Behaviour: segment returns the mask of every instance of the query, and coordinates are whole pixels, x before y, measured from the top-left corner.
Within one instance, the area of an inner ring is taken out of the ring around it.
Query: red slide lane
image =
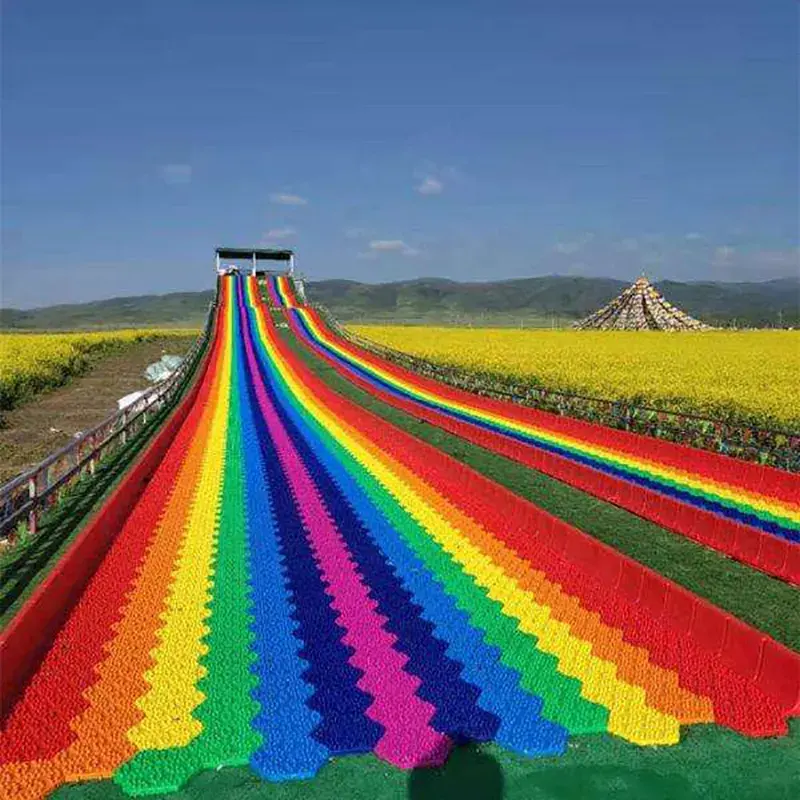
[[[705,510],[689,506],[675,499],[651,490],[632,485],[626,481],[554,454],[532,448],[501,435],[481,429],[399,398],[381,395],[381,400],[473,443],[551,476],[598,498],[615,504],[637,515],[694,540],[796,585],[800,583],[800,546],[762,531],[757,530]],[[351,380],[365,390],[375,394],[369,383],[352,375]]]
[[[666,528],[726,554],[760,570],[800,586],[800,545],[703,509],[688,505],[675,498],[645,488],[558,455],[522,443],[498,433],[481,428],[405,399],[377,390],[368,381],[350,372],[324,351],[314,351],[341,375],[374,396],[393,406],[471,442],[537,470]],[[463,398],[452,394],[461,391],[434,382],[436,393],[464,402]],[[567,432],[570,425],[578,421],[560,417],[553,418],[565,422],[561,432]],[[520,409],[512,404],[503,404],[513,408],[515,418],[525,421]],[[290,326],[307,348],[295,321],[290,318]],[[648,448],[651,442],[679,446],[646,437]],[[382,361],[381,368],[387,368],[387,363]],[[485,399],[470,394],[470,398]]]
[[[7,718],[73,608],[153,476],[195,403],[201,387],[207,385],[206,377],[214,374],[208,367],[218,354],[216,331],[217,318],[211,347],[204,356],[190,389],[148,445],[100,507],[86,523],[83,529],[48,575],[31,595],[0,636],[0,661],[3,666],[0,677],[0,693],[3,699],[0,721]],[[74,654],[75,668],[72,672],[76,685],[51,687],[66,699],[72,691],[79,696],[93,678],[91,666],[98,662],[104,641],[97,637],[88,637],[98,648],[97,652],[82,651]],[[167,475],[151,488],[152,500],[148,501],[139,529],[144,547],[168,499],[171,483]],[[116,594],[121,598],[132,580],[140,561],[133,559],[126,566],[126,571],[115,575],[112,581]],[[120,612],[119,605],[109,601],[104,604],[105,623],[108,631]],[[44,724],[42,728],[55,742],[60,736]]]
[[[604,620],[624,630],[627,641],[647,647],[655,664],[678,671],[683,685],[714,698],[716,712],[724,723],[762,735],[784,730],[783,716],[797,710],[800,697],[800,658],[796,653],[668,580],[552,516],[457,461],[336,394],[319,379],[279,339],[278,345],[306,385],[328,406],[335,409],[363,433],[431,483],[442,495],[458,497],[467,513],[538,568],[556,573],[565,589],[579,598],[584,606],[599,613]]]

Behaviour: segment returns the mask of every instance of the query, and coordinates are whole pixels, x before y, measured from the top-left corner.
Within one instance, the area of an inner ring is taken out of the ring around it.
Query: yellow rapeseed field
[[[549,388],[613,399],[622,399],[666,409],[737,418],[795,430],[800,428],[800,331],[717,331],[701,333],[490,329],[393,326],[350,326],[352,332],[383,345],[436,363],[481,373],[498,382],[531,383]]]
[[[9,408],[45,389],[60,385],[71,376],[79,373],[87,367],[90,357],[138,342],[150,340],[154,338],[191,335],[195,331],[184,329],[157,329],[153,328],[75,333],[0,333],[0,410]]]

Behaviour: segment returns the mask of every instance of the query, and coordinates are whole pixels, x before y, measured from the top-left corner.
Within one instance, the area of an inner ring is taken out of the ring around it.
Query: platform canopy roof
[[[283,249],[238,248],[224,247],[220,247],[215,249],[217,256],[221,259],[245,259],[252,260],[254,257],[256,261],[266,260],[277,261],[291,261],[293,254],[293,250]]]

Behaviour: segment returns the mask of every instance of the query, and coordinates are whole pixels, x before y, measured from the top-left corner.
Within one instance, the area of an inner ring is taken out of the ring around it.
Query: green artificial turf
[[[305,348],[288,329],[279,331],[288,344],[318,376],[336,391],[416,437],[426,441],[551,513],[710,601],[790,647],[800,651],[800,593],[793,587],[682,536],[509,459],[493,453],[384,403],[343,378],[328,364]]]
[[[591,800],[598,797],[622,800],[789,800],[800,794],[800,722],[794,720],[789,737],[753,741],[716,726],[696,726],[685,730],[680,746],[640,748],[606,734],[573,738],[565,755],[554,758],[532,759],[516,756],[495,745],[467,745],[456,750],[442,769],[405,771],[393,768],[372,755],[351,756],[331,761],[314,779],[276,784],[263,781],[247,767],[207,771],[194,777],[180,792],[158,796],[178,800],[390,800],[562,800]],[[60,787],[50,797],[59,800],[123,800],[126,796],[115,782],[105,781]]]

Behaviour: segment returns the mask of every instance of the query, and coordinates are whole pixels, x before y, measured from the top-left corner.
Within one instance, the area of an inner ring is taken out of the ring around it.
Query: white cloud
[[[431,176],[426,176],[416,188],[416,190],[419,194],[426,195],[433,195],[442,193],[444,186],[443,182],[438,178]]]
[[[270,202],[281,205],[294,206],[304,206],[308,204],[308,200],[296,194],[278,193],[274,193],[270,195]]]
[[[577,253],[582,248],[582,244],[578,242],[559,242],[553,246],[553,251],[560,254],[569,255]]]
[[[698,241],[704,238],[700,233],[696,232],[690,232],[686,233],[684,238],[688,241]]]
[[[729,262],[736,252],[736,248],[726,245],[715,247],[713,261],[718,264],[725,264]]]
[[[185,163],[171,163],[160,166],[160,171],[161,177],[164,182],[170,185],[181,185],[190,183],[193,176],[193,169],[191,164]]]
[[[290,238],[296,234],[296,229],[289,227],[284,227],[282,228],[274,228],[269,230],[264,234],[263,238],[267,240],[276,240]]]
[[[553,252],[565,255],[573,255],[581,250],[588,244],[594,240],[594,233],[589,232],[582,235],[576,239],[571,241],[565,241],[556,243],[552,248]]]
[[[396,253],[405,256],[415,256],[419,254],[419,250],[410,246],[402,240],[398,239],[392,240],[373,240],[368,243],[369,250],[365,253],[361,253],[362,257],[373,257],[383,253]]]
[[[417,193],[428,196],[441,194],[449,184],[464,182],[464,175],[460,170],[452,166],[444,166],[438,165],[431,161],[425,161],[414,170],[413,174],[416,181],[414,188]]]

